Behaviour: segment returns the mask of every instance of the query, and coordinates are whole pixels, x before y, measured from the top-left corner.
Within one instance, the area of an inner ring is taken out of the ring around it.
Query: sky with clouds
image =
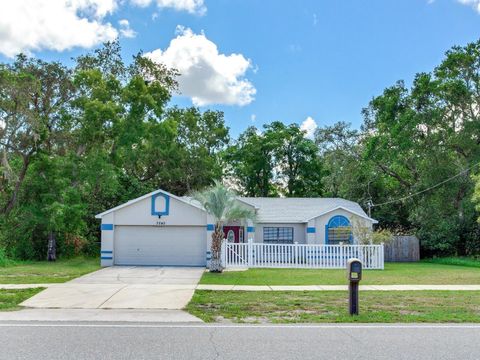
[[[227,124],[235,136],[249,125],[259,126],[276,120],[299,123],[311,138],[316,128],[345,120],[357,127],[362,123],[361,110],[371,98],[401,78],[410,84],[416,72],[429,71],[440,62],[445,51],[454,45],[462,45],[480,38],[480,0],[341,0],[263,0],[0,0],[0,61],[10,61],[15,54],[22,52],[47,60],[58,60],[71,65],[72,58],[109,40],[120,38],[126,60],[142,49],[149,58],[180,70],[179,86],[181,93],[171,101],[182,106],[192,105],[224,111]]]

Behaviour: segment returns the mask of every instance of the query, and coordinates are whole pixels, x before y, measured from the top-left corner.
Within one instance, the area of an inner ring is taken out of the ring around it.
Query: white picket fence
[[[384,269],[384,245],[321,245],[299,244],[275,244],[255,243],[251,242],[245,243],[229,243],[224,241],[222,248],[222,262],[226,268],[236,267],[279,268],[346,268],[347,261],[351,258],[356,258],[361,259],[364,269]]]

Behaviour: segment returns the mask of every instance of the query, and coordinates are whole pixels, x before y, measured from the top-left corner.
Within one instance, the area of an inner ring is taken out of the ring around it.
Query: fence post
[[[253,265],[253,240],[254,239],[250,238],[248,240],[248,246],[247,250],[248,256],[248,264],[247,262],[248,267],[254,266]]]
[[[298,241],[295,241],[294,244],[294,265],[296,266],[298,263]]]
[[[381,268],[383,271],[384,267],[384,243],[381,243],[380,252],[380,256]]]
[[[223,240],[221,246],[221,264],[224,268],[227,267],[226,260],[226,242],[227,241]]]

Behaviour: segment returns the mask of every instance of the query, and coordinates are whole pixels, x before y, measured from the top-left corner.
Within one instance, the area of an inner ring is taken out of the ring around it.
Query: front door
[[[239,226],[224,226],[223,228],[224,236],[227,241],[228,242],[233,243],[237,243],[244,242],[243,235],[243,227]]]

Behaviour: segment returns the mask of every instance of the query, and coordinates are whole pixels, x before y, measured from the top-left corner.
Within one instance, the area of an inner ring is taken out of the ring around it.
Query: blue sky
[[[141,50],[151,54],[153,60],[182,65],[188,75],[180,82],[186,96],[174,98],[173,103],[185,106],[194,103],[202,108],[222,110],[234,136],[252,124],[257,126],[277,120],[301,123],[310,116],[319,127],[346,120],[358,128],[362,122],[361,109],[376,95],[400,78],[410,83],[416,72],[432,70],[441,60],[445,51],[454,45],[462,45],[480,38],[480,0],[394,0],[342,1],[172,0],[75,0],[81,5],[61,5],[61,0],[4,0],[0,5],[0,49],[2,61],[8,61],[15,50],[20,49],[40,58],[71,63],[70,58],[95,47],[103,40],[119,36],[126,59]],[[36,8],[46,1],[48,6]]]

